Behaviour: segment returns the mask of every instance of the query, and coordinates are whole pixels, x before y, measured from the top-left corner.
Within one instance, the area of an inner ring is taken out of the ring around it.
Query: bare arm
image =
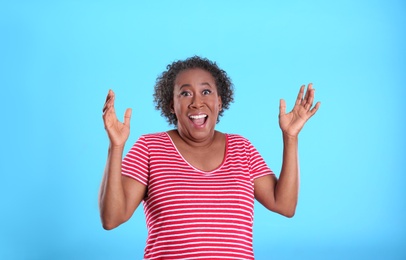
[[[103,110],[103,117],[104,123],[110,142],[106,166],[101,184],[99,196],[99,208],[103,227],[108,230],[115,228],[129,219],[144,197],[146,190],[146,186],[130,178],[122,176],[121,171],[121,165],[124,147],[125,143],[128,138],[130,130],[130,125],[131,109],[127,109],[125,113],[124,123],[118,122],[114,109],[114,92],[110,90],[107,97]]]
[[[288,217],[293,217],[298,200],[299,184],[299,174],[298,151],[298,142],[297,138],[283,137],[284,144],[282,167],[279,180],[273,175],[267,175],[259,178],[254,181],[255,198],[268,209]]]
[[[316,113],[320,105],[319,101],[312,109],[314,94],[314,90],[310,83],[304,98],[304,86],[301,87],[298,95],[294,109],[289,114],[285,114],[286,106],[284,99],[280,101],[280,108],[279,121],[283,136],[283,156],[282,167],[279,180],[274,176],[266,176],[256,179],[254,183],[255,198],[268,209],[288,217],[294,216],[298,200],[299,188],[299,172],[298,149],[298,134],[308,119]]]

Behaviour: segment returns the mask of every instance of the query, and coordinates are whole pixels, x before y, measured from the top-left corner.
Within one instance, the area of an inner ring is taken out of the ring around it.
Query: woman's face
[[[178,74],[175,81],[172,109],[176,116],[178,121],[177,127],[179,132],[182,136],[194,141],[202,141],[213,136],[215,126],[217,122],[218,115],[222,105],[221,98],[218,93],[214,78],[208,71],[197,68],[183,71]]]

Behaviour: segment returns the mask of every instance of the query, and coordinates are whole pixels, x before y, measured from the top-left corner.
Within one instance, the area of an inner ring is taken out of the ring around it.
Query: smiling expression
[[[172,109],[176,116],[178,121],[177,128],[180,133],[187,136],[192,139],[198,139],[205,138],[214,133],[214,128],[217,122],[218,115],[222,105],[221,98],[218,93],[214,78],[208,71],[197,68],[183,71],[178,74],[175,81]]]

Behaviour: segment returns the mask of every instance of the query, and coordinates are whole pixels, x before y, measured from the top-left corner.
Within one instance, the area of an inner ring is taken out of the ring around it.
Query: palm
[[[308,119],[316,113],[320,105],[320,102],[317,102],[315,106],[312,108],[314,97],[314,89],[312,88],[312,84],[309,84],[305,95],[304,96],[304,90],[305,86],[303,85],[300,89],[295,105],[292,111],[286,114],[286,105],[283,99],[280,101],[280,105],[279,124],[281,129],[284,134],[291,136],[297,136],[301,130]]]
[[[111,143],[112,145],[116,146],[120,146],[124,145],[129,136],[130,130],[130,125],[131,109],[127,109],[125,113],[124,119],[124,123],[120,122],[117,118],[114,107],[114,101],[115,97],[114,92],[110,90],[107,97],[103,110],[103,115],[104,125]]]

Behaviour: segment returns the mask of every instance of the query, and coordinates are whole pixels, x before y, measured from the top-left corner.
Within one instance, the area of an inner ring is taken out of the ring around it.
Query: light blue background
[[[282,144],[277,115],[280,97],[286,99],[288,108],[292,107],[300,85],[313,82],[316,89],[316,99],[322,102],[319,112],[306,125],[300,136],[301,190],[296,217],[288,219],[267,211],[257,203],[255,208],[254,247],[257,259],[406,259],[406,172],[405,168],[406,24],[406,5],[404,1],[207,1],[174,1],[0,1],[0,80],[2,104],[1,115],[0,212],[0,259],[142,259],[146,231],[142,207],[138,208],[131,220],[113,231],[103,231],[98,214],[98,190],[106,159],[108,140],[103,127],[101,110],[109,87],[116,92],[116,107],[121,119],[126,107],[133,107],[132,128],[126,151],[141,134],[169,130],[168,125],[154,108],[152,101],[153,86],[157,75],[163,71],[168,63],[197,54],[216,61],[232,78],[236,88],[235,101],[217,126],[220,131],[243,134],[256,146],[272,169],[278,174],[281,166]]]

